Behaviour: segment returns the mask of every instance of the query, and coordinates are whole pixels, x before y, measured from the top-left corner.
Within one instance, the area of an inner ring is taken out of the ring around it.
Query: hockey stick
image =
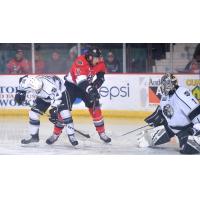
[[[70,127],[72,129],[76,132],[83,136],[87,138],[90,138],[90,135],[88,134],[86,134],[74,128]],[[34,107],[30,107],[32,108],[37,112],[42,115],[44,114],[45,115],[48,117],[50,117],[50,115],[46,113],[42,112]],[[62,124],[61,125],[65,126],[67,125],[62,122],[62,121],[58,121]]]
[[[92,107],[93,115],[94,115],[96,108],[96,99],[94,99],[93,104],[93,109]]]
[[[149,126],[151,126],[151,124],[146,124],[148,125],[143,126],[128,132],[121,135],[122,136],[124,136],[137,131],[141,129],[145,128]]]
[[[74,131],[87,138],[90,138],[90,135],[88,134],[86,134],[74,128]]]

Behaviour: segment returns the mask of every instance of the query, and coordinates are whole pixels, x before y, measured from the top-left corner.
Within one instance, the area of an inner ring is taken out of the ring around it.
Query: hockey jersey
[[[67,80],[77,85],[83,81],[88,80],[89,84],[90,84],[94,81],[95,77],[95,75],[99,73],[100,72],[106,72],[106,68],[105,64],[103,60],[100,62],[95,66],[90,66],[90,65],[86,59],[84,55],[82,55],[78,57],[77,58],[72,65],[71,69],[67,77]]]
[[[64,85],[64,81],[58,77],[56,76],[37,76],[36,78],[40,79],[42,81],[43,85],[41,91],[37,92],[33,90],[29,87],[29,80],[28,82],[29,77],[25,76],[27,77],[22,78],[22,79],[19,85],[18,90],[25,91],[34,95],[32,96],[38,97],[42,99],[46,102],[50,102],[53,100],[57,100],[61,99],[62,95],[62,91],[63,93],[66,89]]]
[[[179,87],[172,96],[168,95],[166,97],[164,94],[161,98],[160,106],[163,114],[168,123],[169,127],[176,133],[177,132],[183,128],[191,124],[200,123],[200,105],[198,101],[192,94],[189,90],[183,87]]]

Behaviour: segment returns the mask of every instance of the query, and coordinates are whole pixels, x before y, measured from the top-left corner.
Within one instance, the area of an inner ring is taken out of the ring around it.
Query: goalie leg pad
[[[180,131],[178,134],[179,141],[180,145],[180,153],[185,154],[195,154],[200,153],[200,131],[196,131],[196,130],[192,128],[189,128],[184,131]]]
[[[198,137],[196,136],[189,136],[187,141],[186,143],[182,145],[180,152],[182,154],[196,154],[200,153],[200,146],[197,142],[194,137]]]
[[[193,135],[189,135],[187,138],[183,138],[185,139],[185,143],[182,144],[181,148],[180,153],[185,154],[195,154],[200,153],[200,131],[195,132]]]
[[[143,131],[142,133],[138,135],[139,137],[137,138],[139,147],[147,147],[151,146],[152,147],[154,146],[163,144],[169,142],[171,137],[168,134],[163,126],[161,127],[156,128],[149,130]]]
[[[161,129],[163,130],[158,130],[152,137],[152,141],[154,145],[159,145],[164,144],[170,141],[170,138],[168,134],[165,129]]]

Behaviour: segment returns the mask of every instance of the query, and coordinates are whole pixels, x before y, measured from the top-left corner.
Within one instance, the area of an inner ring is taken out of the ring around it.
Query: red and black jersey
[[[103,75],[106,71],[106,67],[105,64],[103,60],[100,62],[95,66],[91,66],[86,59],[84,55],[81,55],[80,57],[79,55],[73,63],[71,68],[67,79],[70,81],[74,82],[73,83],[78,85],[80,83],[84,81],[88,81],[89,84],[91,84],[93,83],[93,79],[95,75],[98,75],[98,73],[103,73]]]

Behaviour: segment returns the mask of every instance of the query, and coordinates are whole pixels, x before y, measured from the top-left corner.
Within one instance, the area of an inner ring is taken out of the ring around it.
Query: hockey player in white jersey
[[[43,76],[31,77],[25,76],[20,78],[19,83],[18,89],[15,96],[15,100],[19,105],[23,104],[26,100],[26,93],[30,93],[35,96],[35,100],[31,104],[31,109],[29,112],[29,129],[28,133],[30,138],[24,139],[20,142],[23,144],[28,144],[34,142],[39,142],[40,115],[46,112],[49,107],[52,106],[50,111],[51,117],[54,113],[57,115],[57,112],[62,121],[54,120],[55,127],[54,125],[54,131],[57,127],[64,126],[70,142],[74,146],[79,144],[76,138],[75,138],[73,121],[70,110],[71,108],[69,97],[69,94],[64,85],[64,81],[62,81],[59,77],[55,76]],[[49,138],[46,142],[51,143],[51,139],[54,141],[58,138]],[[53,120],[50,118],[51,122]],[[57,116],[55,117],[57,120]]]
[[[188,89],[179,86],[176,77],[170,73],[166,73],[161,79],[161,89],[162,95],[160,103],[155,112],[144,120],[151,126],[156,127],[150,130],[144,131],[139,134],[138,141],[139,147],[152,147],[169,142],[172,137],[177,136],[179,142],[180,148],[180,153],[185,154],[193,154],[200,153],[200,105],[198,101],[192,94]]]

